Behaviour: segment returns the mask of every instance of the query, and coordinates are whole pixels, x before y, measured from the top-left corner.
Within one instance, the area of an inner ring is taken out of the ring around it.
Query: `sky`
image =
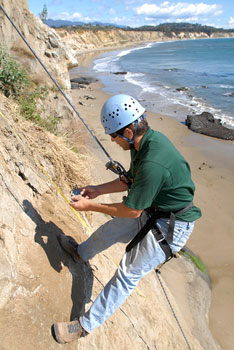
[[[234,0],[203,0],[171,1],[143,0],[51,0],[28,0],[28,5],[31,12],[38,16],[46,4],[48,14],[47,18],[68,20],[73,21],[91,22],[96,21],[104,23],[111,23],[121,25],[126,25],[132,27],[138,27],[144,25],[157,25],[161,23],[172,22],[176,22],[199,23],[199,24],[225,28],[225,29],[234,28]]]

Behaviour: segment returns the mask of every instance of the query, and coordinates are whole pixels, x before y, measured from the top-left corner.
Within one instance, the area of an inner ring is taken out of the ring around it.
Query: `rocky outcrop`
[[[56,32],[56,31],[43,24],[40,19],[32,14],[28,9],[27,1],[3,0],[1,2],[3,7],[19,29],[48,70],[52,74],[59,84],[67,88],[70,87],[69,75],[68,70],[73,66],[77,65],[77,61],[74,57],[74,52],[64,43]],[[52,81],[50,79],[17,32],[0,9],[0,39],[7,48],[17,60],[22,63],[31,74],[32,79],[37,83],[43,83],[48,85],[52,85]]]
[[[204,112],[198,115],[188,115],[187,118],[185,122],[189,129],[190,129],[195,132],[206,135],[226,140],[234,140],[234,131],[233,129],[229,129],[223,126],[221,123],[220,119],[215,119],[213,115],[208,112]]]

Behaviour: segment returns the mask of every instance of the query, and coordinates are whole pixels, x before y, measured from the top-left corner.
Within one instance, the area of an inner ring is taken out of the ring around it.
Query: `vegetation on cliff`
[[[43,102],[49,93],[49,89],[46,85],[41,87],[34,84],[30,78],[29,73],[18,63],[15,60],[7,51],[0,42],[0,89],[6,97],[11,98],[18,104],[19,108],[19,112],[26,120],[30,120],[39,125],[43,127],[47,130],[51,132],[56,134],[58,128],[58,124],[62,121],[58,117],[54,116],[47,116],[44,118],[42,118],[40,109],[39,105],[43,106]]]

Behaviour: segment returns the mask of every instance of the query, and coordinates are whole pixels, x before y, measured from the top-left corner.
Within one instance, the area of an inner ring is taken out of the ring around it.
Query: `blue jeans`
[[[125,252],[117,270],[114,275],[101,292],[88,311],[84,315],[80,317],[80,322],[83,328],[89,333],[104,323],[106,319],[114,313],[121,305],[131,293],[137,285],[140,279],[156,267],[164,262],[166,257],[155,237],[153,232],[149,231],[145,237],[132,249],[127,253]],[[132,239],[145,223],[148,217],[146,212],[142,213],[141,217],[133,219],[123,218],[115,218],[104,224],[97,230],[84,242],[78,248],[78,253],[83,260],[88,260],[92,258],[97,254],[118,242],[127,243]],[[173,253],[178,252],[186,243],[194,227],[194,222],[185,222],[176,220],[173,235],[173,241],[169,244]],[[164,236],[166,235],[169,224],[169,219],[159,219],[157,224]]]

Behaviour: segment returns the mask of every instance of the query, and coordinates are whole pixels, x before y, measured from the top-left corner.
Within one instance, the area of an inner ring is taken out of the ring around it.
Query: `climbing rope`
[[[188,347],[188,350],[192,350],[192,349],[187,339],[180,323],[177,317],[173,307],[171,303],[164,287],[160,276],[161,271],[160,273],[159,269],[155,269],[156,275],[159,281],[161,287],[163,291],[168,303],[171,310],[179,328],[181,332]]]
[[[65,99],[71,107],[78,117],[95,140],[101,148],[110,161],[112,161],[112,159],[109,154],[90,128],[89,127],[82,117],[63,90],[48,70],[39,57],[30,45],[21,32],[7,13],[4,8],[0,5],[0,8],[3,12],[12,25],[18,33],[25,43],[30,50],[43,68],[49,76],[58,89],[62,94]]]

